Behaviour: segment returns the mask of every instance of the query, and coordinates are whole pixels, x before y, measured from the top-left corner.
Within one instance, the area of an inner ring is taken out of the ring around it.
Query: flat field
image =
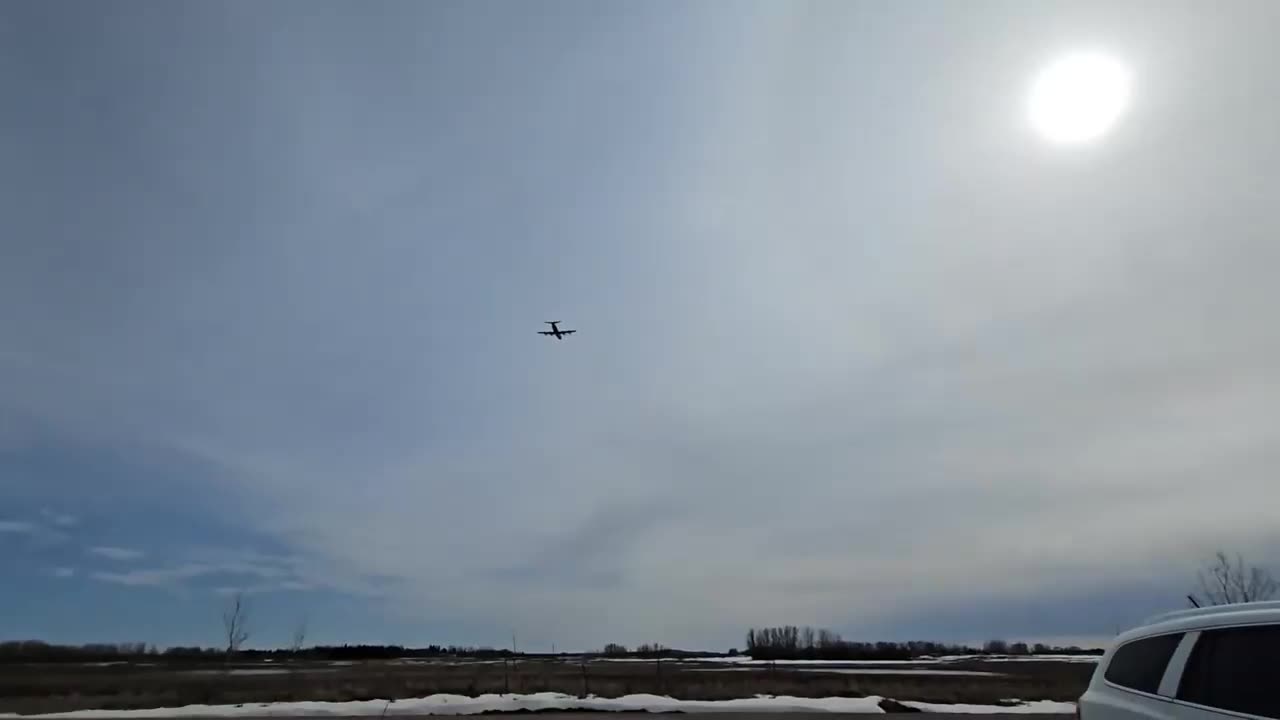
[[[806,697],[856,697],[876,695],[897,700],[939,703],[998,704],[1011,699],[1073,701],[1084,691],[1094,664],[1056,659],[1005,661],[978,658],[895,663],[751,664],[717,661],[589,660],[584,663],[575,658],[539,658],[514,660],[410,659],[353,662],[221,663],[16,664],[0,666],[0,713],[32,714],[87,709],[129,709],[289,701],[335,701],[403,699],[442,693],[472,696],[489,693],[559,692],[571,695],[613,697],[645,693],[690,700],[722,700],[767,694]]]

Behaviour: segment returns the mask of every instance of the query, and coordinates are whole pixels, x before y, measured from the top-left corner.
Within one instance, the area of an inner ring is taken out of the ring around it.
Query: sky
[[[1280,331],[1266,314],[1278,303],[1280,109],[1271,75],[1280,5],[1259,2],[565,1],[173,3],[131,1],[0,4],[0,613],[0,638],[218,645],[221,607],[238,591],[252,604],[251,646],[284,645],[304,619],[312,642],[397,642],[586,649],[612,642],[726,650],[758,624],[815,624],[861,639],[1102,641],[1151,613],[1183,607],[1198,567],[1220,547],[1265,565],[1278,556]],[[1104,50],[1131,70],[1131,103],[1111,132],[1089,144],[1050,144],[1028,127],[1026,101],[1038,69],[1077,50]],[[580,332],[560,342],[534,334],[549,319]]]

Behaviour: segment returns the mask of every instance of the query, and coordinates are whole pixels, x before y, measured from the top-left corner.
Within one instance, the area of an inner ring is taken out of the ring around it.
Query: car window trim
[[[1164,674],[1156,692],[1159,696],[1176,699],[1180,683],[1188,660],[1201,635],[1200,629],[1185,633],[1166,666]]]

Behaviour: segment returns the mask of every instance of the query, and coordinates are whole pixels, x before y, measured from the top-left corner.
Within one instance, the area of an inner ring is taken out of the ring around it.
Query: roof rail
[[[1257,601],[1259,602],[1236,603],[1187,609],[1158,614],[1144,620],[1143,625],[1149,625],[1172,620],[1234,612],[1261,610],[1280,610],[1280,601]]]

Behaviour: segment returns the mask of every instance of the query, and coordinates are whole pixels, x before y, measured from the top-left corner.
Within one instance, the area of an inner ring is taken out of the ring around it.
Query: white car
[[[1280,719],[1280,602],[1255,602],[1177,611],[1151,618],[1144,625],[1121,634],[1099,662],[1087,690],[1078,703],[1077,713],[1081,720],[1220,720],[1224,718],[1257,718]]]

